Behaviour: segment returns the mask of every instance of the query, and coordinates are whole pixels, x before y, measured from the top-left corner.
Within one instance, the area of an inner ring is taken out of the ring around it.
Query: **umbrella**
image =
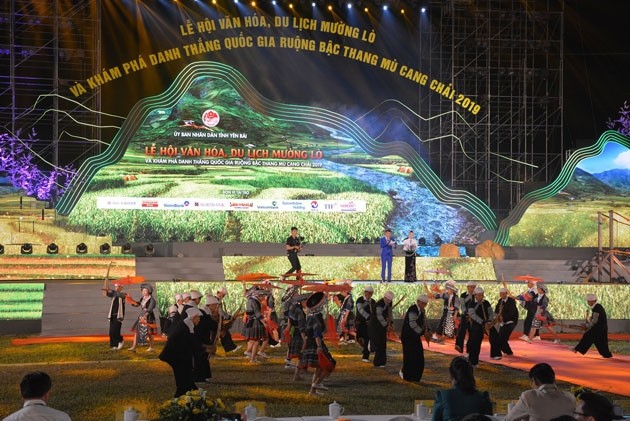
[[[521,275],[519,276],[515,276],[514,279],[517,280],[529,281],[536,282],[540,282],[544,279],[536,276],[528,275]]]
[[[278,278],[277,276],[273,276],[265,273],[245,273],[247,274],[238,275],[235,280],[247,282],[248,281],[259,281],[267,279],[273,279]]]
[[[141,283],[145,282],[145,278],[141,276],[125,276],[125,277],[114,280],[113,283],[119,285],[127,285]]]
[[[264,289],[280,289],[280,287],[267,283],[258,283],[256,284],[251,284],[250,288],[251,287],[258,287]]]
[[[298,279],[300,280],[278,280],[274,282],[276,282],[294,286],[298,286],[300,287],[310,285],[320,285],[319,283],[311,282],[307,282],[302,279]]]
[[[318,275],[315,273],[291,273],[287,274],[283,274],[279,276],[286,277],[296,277],[311,276]]]

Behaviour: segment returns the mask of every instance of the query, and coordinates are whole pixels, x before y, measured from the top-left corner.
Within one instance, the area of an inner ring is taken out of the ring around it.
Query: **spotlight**
[[[440,245],[444,242],[443,241],[439,235],[436,235],[434,239],[435,246],[436,245]]]
[[[386,11],[388,10],[388,6],[387,5],[383,5],[383,10]]]
[[[26,243],[21,245],[20,250],[21,254],[32,254],[33,250],[32,246],[30,243]]]
[[[424,7],[421,8],[421,13],[424,13],[422,14],[426,13],[426,8]]]
[[[79,254],[87,254],[88,252],[88,248],[86,244],[82,242],[76,246],[76,253]]]
[[[312,2],[312,7],[316,7],[316,3],[314,2]]]
[[[101,244],[99,247],[100,254],[111,254],[111,247],[109,243],[103,243],[105,244]]]
[[[154,255],[155,251],[153,244],[149,244],[144,247],[145,254],[146,256],[150,256],[149,257]]]
[[[124,254],[132,254],[132,248],[130,244],[129,243],[125,243],[122,247],[121,245],[121,253]]]
[[[5,250],[5,249],[4,245],[0,244],[0,255],[4,254]]]
[[[420,237],[418,240],[418,245],[423,246],[427,245],[426,244],[426,239],[424,237]]]
[[[47,254],[58,254],[59,250],[58,246],[54,243],[50,243],[49,245],[48,243],[46,250]]]
[[[348,9],[352,9],[352,3],[348,3],[347,6]]]
[[[328,5],[328,10],[330,11],[334,10],[333,9],[332,5]]]

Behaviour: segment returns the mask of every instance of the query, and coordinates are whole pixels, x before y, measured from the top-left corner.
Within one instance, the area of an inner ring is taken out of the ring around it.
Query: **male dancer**
[[[222,321],[222,325],[219,330],[219,336],[221,343],[221,345],[226,353],[231,352],[236,352],[243,346],[239,345],[237,346],[232,338],[229,328],[231,324],[232,319],[232,315],[226,312],[224,305],[223,299],[227,294],[227,289],[224,287],[220,287],[217,291],[214,297],[216,298],[219,304],[219,312]]]
[[[414,382],[419,382],[422,377],[425,365],[424,352],[422,341],[424,337],[428,334],[428,326],[426,318],[425,308],[429,301],[429,297],[425,295],[418,296],[414,305],[410,306],[405,315],[401,332],[401,340],[403,351],[403,364],[402,368],[399,372],[400,377],[407,381]]]
[[[500,351],[504,354],[509,355],[514,355],[509,344],[509,339],[512,332],[515,328],[518,321],[518,312],[515,300],[511,297],[508,296],[508,290],[505,288],[500,288],[499,292],[500,298],[495,308],[495,312],[499,318],[498,327],[499,325],[498,339]]]
[[[287,255],[288,259],[291,264],[291,269],[285,273],[290,274],[296,271],[298,275],[301,274],[301,265],[298,256],[298,252],[302,250],[302,247],[300,239],[298,236],[298,230],[295,226],[291,228],[291,235],[287,238],[286,243],[286,247]]]
[[[357,340],[363,348],[362,357],[362,362],[369,362],[370,348],[370,339],[368,331],[368,324],[371,318],[371,308],[375,305],[375,301],[372,297],[374,291],[373,287],[368,285],[364,289],[363,296],[359,297],[356,302],[356,313],[355,324]]]
[[[389,327],[392,322],[392,303],[394,296],[393,291],[387,291],[382,299],[376,302],[371,312],[372,316],[369,322],[369,333],[371,344],[375,354],[373,363],[375,367],[384,368],[386,364],[387,356],[387,335]]]
[[[579,352],[584,355],[594,343],[597,350],[603,358],[611,358],[612,356],[608,344],[608,331],[606,311],[601,304],[597,303],[597,298],[595,294],[586,294],[586,300],[591,310],[591,314],[584,325],[586,329],[580,341],[572,350],[574,352]]]
[[[391,282],[392,270],[393,254],[393,250],[396,246],[396,242],[391,236],[391,229],[386,229],[384,236],[380,238],[381,258],[382,269],[381,272],[381,282]],[[387,279],[386,276],[386,269],[387,271]]]
[[[476,287],[476,281],[468,281],[466,286],[467,290],[460,295],[460,304],[461,308],[460,315],[460,322],[455,344],[455,348],[459,353],[463,353],[464,345],[464,340],[468,332],[470,327],[468,313],[469,308],[474,305],[474,299],[473,292]]]
[[[490,326],[495,317],[495,315],[489,302],[484,299],[484,289],[478,286],[474,291],[475,303],[473,307],[469,308],[468,313],[470,317],[470,328],[469,339],[467,343],[467,348],[469,352],[469,362],[473,367],[477,367],[479,362],[479,356],[484,333],[488,333],[491,346],[491,356],[494,359],[502,359],[497,353],[498,334],[495,329]]]
[[[121,333],[122,323],[125,313],[125,299],[127,295],[126,293],[122,292],[122,285],[118,283],[114,283],[114,289],[109,289],[107,277],[104,279],[103,296],[111,298],[110,306],[108,314],[109,326],[109,342],[111,350],[120,350],[124,345],[124,341]]]

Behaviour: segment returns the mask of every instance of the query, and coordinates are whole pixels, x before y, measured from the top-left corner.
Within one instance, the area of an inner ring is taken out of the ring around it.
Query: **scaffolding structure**
[[[500,219],[506,216],[524,194],[547,183],[559,173],[563,160],[563,0],[430,0],[427,17],[420,20],[420,65],[431,77],[450,85],[456,92],[452,99],[432,93],[420,98],[420,115],[431,119],[419,122],[419,136],[427,145],[431,166],[451,188],[467,190],[485,201]]]
[[[77,98],[68,95],[68,87],[99,72],[100,67],[101,0],[5,0],[0,5],[0,124],[5,131],[26,137],[34,132],[34,138],[38,139],[34,147],[43,167],[73,164],[77,167],[85,157],[100,153],[100,90],[98,89]]]

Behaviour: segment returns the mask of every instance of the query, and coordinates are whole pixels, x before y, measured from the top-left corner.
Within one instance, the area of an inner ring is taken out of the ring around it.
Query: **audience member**
[[[455,357],[451,362],[449,369],[452,385],[452,389],[437,391],[433,411],[433,421],[458,421],[471,414],[484,414],[491,415],[493,408],[488,392],[481,392],[476,389],[476,382],[473,373],[473,368],[469,362],[464,357]]]
[[[585,392],[578,395],[578,399],[577,406],[574,412],[575,419],[579,421],[610,421],[624,418],[620,414],[616,414],[613,403],[607,398],[600,394],[592,392]]]
[[[541,363],[533,366],[529,372],[529,378],[533,388],[522,393],[518,401],[505,417],[505,421],[529,420],[532,421],[546,421],[564,415],[572,414],[575,409],[576,403],[575,397],[571,393],[559,390],[555,382],[555,372],[549,364]]]
[[[5,418],[4,421],[19,421],[36,420],[59,421],[71,421],[70,417],[66,413],[52,408],[47,405],[49,398],[52,382],[50,376],[43,372],[32,372],[25,375],[20,384],[20,390],[24,403],[22,408]]]

